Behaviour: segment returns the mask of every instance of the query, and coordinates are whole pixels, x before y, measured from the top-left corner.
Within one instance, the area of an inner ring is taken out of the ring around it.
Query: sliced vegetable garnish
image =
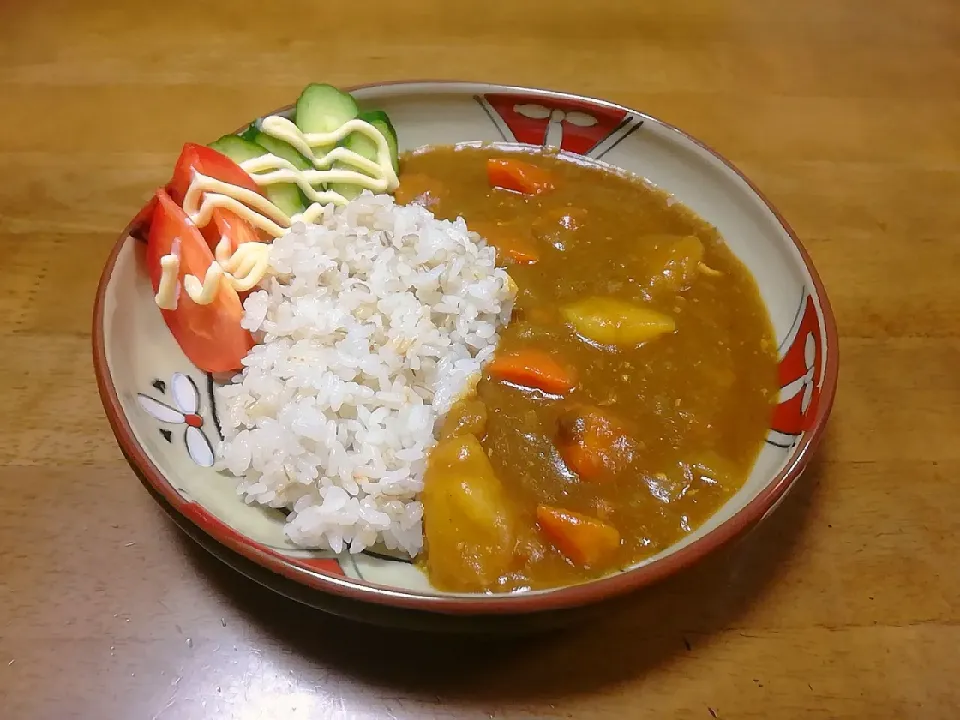
[[[185,143],[169,183],[136,217],[133,232],[148,236],[149,271],[157,294],[156,301],[182,350],[199,368],[210,371],[234,370],[253,343],[250,335],[239,325],[243,310],[238,295],[258,285],[268,267],[267,249],[261,242],[284,235],[296,218],[310,223],[320,217],[327,202],[341,205],[365,188],[378,193],[397,189],[398,147],[396,133],[387,115],[381,111],[359,112],[353,97],[328,85],[311,84],[303,92],[297,104],[296,124],[281,115],[262,118],[239,134],[223,136],[208,147],[194,143]],[[240,248],[253,242],[259,246],[246,253]],[[335,183],[344,194],[328,189]]]
[[[153,215],[157,205],[157,197],[154,193],[144,206],[140,210],[135,217],[131,224],[131,234],[141,240],[145,240],[148,234]]]
[[[534,349],[525,349],[496,355],[487,367],[492,376],[520,386],[532,388],[554,395],[564,395],[576,387],[576,375],[572,369],[563,365],[547,352]]]
[[[196,172],[233,185],[259,193],[259,187],[252,177],[237,163],[221,152],[209,147],[195,143],[186,143],[183,147],[175,167],[172,179],[167,188],[170,198],[182,206],[184,199]]]
[[[253,136],[252,140],[256,144],[260,146],[268,152],[290,163],[298,170],[307,170],[313,167],[311,160],[304,156],[289,144],[272,136],[258,130]]]
[[[567,306],[563,310],[564,315],[580,336],[597,344],[624,347],[636,346],[665,334],[672,333],[676,330],[675,321],[671,317],[640,305],[610,298],[600,297],[590,297]]]
[[[243,315],[243,308],[237,293],[229,283],[219,283],[214,296],[209,304],[199,304],[191,300],[184,287],[187,276],[203,279],[215,261],[214,255],[195,225],[164,190],[159,190],[148,237],[146,257],[148,271],[166,324],[187,358],[200,369],[209,372],[225,372],[240,368],[242,359],[253,346],[252,336],[239,325]],[[176,267],[176,283],[166,282],[161,286],[164,265]]]
[[[555,188],[550,173],[543,169],[528,163],[513,159],[492,158],[487,161],[487,174],[491,186],[529,195],[537,195]]]
[[[253,193],[262,194],[256,181],[233,160],[215,149],[194,143],[187,143],[183,147],[171,180],[167,188],[171,199],[182,207],[197,173]],[[210,248],[215,249],[223,237],[230,242],[231,250],[246,242],[259,241],[265,238],[253,225],[232,210],[222,207],[215,207],[210,214],[211,221],[200,228]]]
[[[598,519],[560,508],[540,504],[536,510],[537,521],[541,529],[559,551],[571,561],[578,565],[588,567],[607,561],[619,549],[621,541],[619,532],[612,526]]]
[[[399,152],[397,134],[395,129],[387,114],[380,110],[373,110],[360,113],[358,118],[368,123],[381,133],[386,141],[390,150],[390,154],[393,167],[395,173],[399,174]],[[354,150],[371,160],[375,160],[375,147],[371,144],[369,154],[365,154],[359,150]]]
[[[320,215],[325,204],[342,205],[367,190],[377,193],[394,191],[398,184],[398,145],[396,133],[386,114],[381,111],[358,112],[356,101],[348,94],[324,84],[311,84],[304,89],[296,105],[295,122],[283,116],[269,116],[257,121],[258,134],[250,136],[254,141],[269,148],[273,156],[244,161],[244,168],[251,171],[260,185],[295,183],[309,204],[300,219],[310,222]],[[280,153],[275,151],[277,142],[281,147]]]
[[[358,119],[368,123],[384,137],[390,150],[391,163],[394,173],[399,173],[399,167],[396,134],[386,114],[381,111],[372,111],[359,114]],[[342,141],[342,147],[375,164],[378,159],[379,145],[368,135],[362,132],[353,132]],[[330,185],[331,190],[351,199],[359,195],[362,188],[355,184],[338,182]],[[348,170],[352,168],[350,164],[343,161],[339,161],[333,164],[334,169]]]
[[[235,250],[245,243],[262,242],[265,238],[261,232],[235,212],[225,208],[214,208],[211,212],[211,221],[200,231],[214,251],[223,239],[227,240],[231,250]]]
[[[352,96],[328,84],[312,83],[304,88],[296,104],[295,118],[296,124],[304,133],[332,133],[351,120],[357,118],[359,111],[356,103]]]
[[[238,164],[261,157],[269,153],[288,161],[297,158],[299,162],[298,169],[307,169],[311,167],[310,162],[297,153],[293,148],[279,140],[255,131],[252,136],[255,140],[248,139],[235,135],[225,135],[209,146],[222,153]],[[264,195],[285,214],[289,216],[302,213],[306,208],[299,189],[294,182],[268,185],[263,188]]]

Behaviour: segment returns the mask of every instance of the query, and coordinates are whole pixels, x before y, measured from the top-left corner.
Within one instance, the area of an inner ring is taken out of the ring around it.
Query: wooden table
[[[382,718],[777,718],[958,718],[960,711],[960,485],[960,36],[960,5],[954,0],[694,0],[672,3],[487,0],[472,4],[435,0],[328,5],[313,0],[95,3],[36,0],[3,3],[0,13],[0,152],[5,180],[0,186],[0,490],[0,718],[19,719]],[[359,627],[296,606],[237,576],[187,541],[140,486],[120,455],[101,412],[90,363],[90,307],[101,264],[119,231],[150,190],[165,180],[184,140],[206,140],[290,99],[311,79],[341,84],[437,76],[539,85],[606,97],[647,111],[692,132],[739,164],[778,205],[804,240],[826,282],[842,331],[841,386],[827,440],[804,481],[771,521],[736,548],[612,610],[602,621],[545,638],[495,642],[405,635]],[[335,33],[336,19],[350,23],[350,32]]]

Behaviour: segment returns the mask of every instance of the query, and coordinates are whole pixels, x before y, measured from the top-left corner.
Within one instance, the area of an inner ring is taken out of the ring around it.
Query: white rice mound
[[[316,224],[297,223],[271,246],[269,274],[245,301],[243,325],[260,341],[243,360],[243,372],[217,391],[224,440],[218,447],[218,467],[240,478],[238,491],[249,504],[290,508],[285,534],[298,546],[356,553],[377,543],[415,556],[422,549],[422,506],[419,501],[427,455],[442,415],[469,389],[498,343],[498,328],[509,319],[516,288],[505,271],[495,266],[495,251],[462,221],[440,221],[420,205],[396,206],[391,196],[365,193],[341,209],[329,207]]]

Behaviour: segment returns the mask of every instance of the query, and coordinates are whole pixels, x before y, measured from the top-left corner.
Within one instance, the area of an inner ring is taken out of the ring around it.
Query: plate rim
[[[139,444],[121,405],[106,359],[104,304],[116,261],[125,244],[140,231],[138,213],[124,228],[108,256],[98,282],[92,317],[93,363],[99,394],[109,423],[124,456],[142,482],[161,495],[174,510],[215,541],[271,571],[310,588],[361,602],[452,615],[509,615],[576,608],[609,599],[652,585],[693,565],[728,544],[766,517],[798,480],[822,440],[836,394],[839,371],[838,331],[835,317],[824,286],[808,254],[788,222],[752,181],[720,153],[681,129],[654,116],[603,99],[544,88],[453,80],[399,80],[361,84],[345,88],[349,93],[389,88],[407,92],[480,94],[495,93],[544,96],[564,100],[576,100],[629,112],[674,134],[703,150],[737,176],[772,214],[792,242],[809,277],[820,308],[825,340],[825,366],[819,400],[812,424],[791,452],[788,463],[751,501],[704,536],[659,559],[622,572],[586,582],[533,593],[454,595],[430,595],[322,573],[247,538],[177,491]],[[290,104],[271,112],[289,111]]]

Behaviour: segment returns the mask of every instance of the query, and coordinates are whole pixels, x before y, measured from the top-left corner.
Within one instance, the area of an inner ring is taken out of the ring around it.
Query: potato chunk
[[[487,409],[485,404],[480,400],[474,397],[460,400],[451,408],[444,420],[440,433],[441,440],[469,434],[481,439],[485,437],[487,418]]]
[[[602,297],[592,297],[567,305],[562,312],[581,337],[601,345],[621,347],[635,347],[658,337],[675,331],[675,322],[671,317],[638,304]]]
[[[644,266],[649,277],[645,288],[654,296],[672,293],[676,294],[689,289],[699,274],[704,255],[704,247],[698,237],[692,236],[660,236],[651,238],[652,242],[644,250]]]
[[[475,436],[468,434],[441,440],[430,454],[422,495],[427,551],[427,566],[432,581],[439,587],[447,590],[472,592],[490,589],[510,567],[516,542],[516,519],[486,454]]]

